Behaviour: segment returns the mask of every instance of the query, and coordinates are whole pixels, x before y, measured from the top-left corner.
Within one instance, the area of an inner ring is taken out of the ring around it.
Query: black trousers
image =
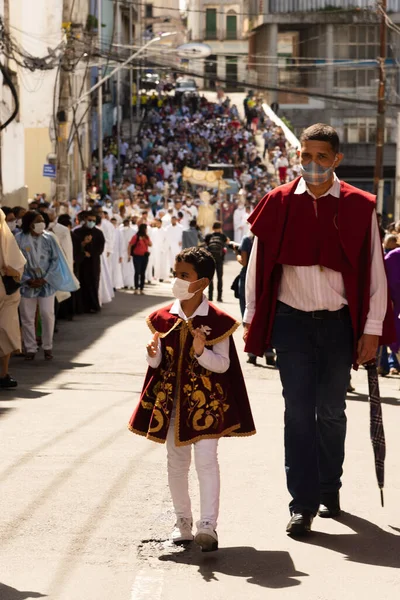
[[[135,270],[134,277],[134,281],[135,289],[138,290],[138,289],[143,290],[145,282],[145,273],[147,268],[148,260],[148,256],[139,256],[133,255],[134,269]]]
[[[222,299],[223,283],[223,265],[224,261],[223,257],[217,257],[213,256],[216,264],[217,287],[217,299],[220,300]],[[213,299],[214,285],[214,281],[212,280],[209,286],[209,300],[212,301]]]

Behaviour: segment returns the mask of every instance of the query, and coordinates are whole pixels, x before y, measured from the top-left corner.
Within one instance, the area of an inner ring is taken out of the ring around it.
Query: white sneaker
[[[187,518],[182,517],[178,518],[171,536],[172,543],[179,544],[183,542],[193,541],[192,526],[192,518]]]
[[[203,552],[210,552],[218,550],[218,537],[217,533],[210,522],[205,520],[202,520],[197,523],[197,532],[195,536],[194,540],[201,548]]]

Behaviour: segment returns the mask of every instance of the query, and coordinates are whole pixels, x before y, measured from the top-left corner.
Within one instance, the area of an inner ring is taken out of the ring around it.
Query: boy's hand
[[[153,336],[152,340],[150,341],[146,347],[148,355],[152,358],[156,357],[158,346],[158,340],[160,335],[157,331]]]
[[[194,335],[193,346],[196,356],[198,357],[202,355],[205,347],[206,336],[205,335],[200,329],[195,329],[193,333]]]
[[[245,323],[243,324],[244,330],[243,335],[243,339],[246,344],[247,340],[247,339],[250,327],[250,324]]]

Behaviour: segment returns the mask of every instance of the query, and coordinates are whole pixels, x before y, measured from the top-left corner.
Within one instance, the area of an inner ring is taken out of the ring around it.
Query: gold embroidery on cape
[[[235,322],[233,326],[226,332],[217,338],[213,339],[206,339],[205,344],[205,346],[212,346],[222,341],[233,334],[238,328],[240,326],[240,322]],[[194,336],[194,328],[192,323],[192,319],[189,319],[187,323],[190,331],[193,336]]]
[[[195,431],[203,431],[210,430],[218,431],[224,423],[224,413],[229,410],[229,405],[227,402],[227,395],[220,383],[212,384],[212,372],[203,368],[199,375],[196,371],[196,366],[198,369],[198,363],[194,356],[194,352],[190,352],[190,359],[188,363],[187,372],[189,378],[189,382],[184,386],[183,391],[184,395],[183,402],[187,410],[187,414],[186,425]]]
[[[150,391],[147,391],[141,401],[142,408],[153,410],[148,430],[149,434],[160,432],[164,427],[168,428],[173,402],[173,382],[176,376],[174,368],[174,349],[170,346],[166,346],[165,351],[165,368],[160,368],[160,378]],[[146,401],[146,398],[155,398],[154,403]]]
[[[149,317],[145,320],[149,328],[153,334],[155,333],[159,333],[159,337],[162,339],[169,335],[172,331],[176,329],[183,321],[182,319],[178,318],[176,322],[170,330],[164,333],[158,332],[155,328],[151,322],[151,321]]]

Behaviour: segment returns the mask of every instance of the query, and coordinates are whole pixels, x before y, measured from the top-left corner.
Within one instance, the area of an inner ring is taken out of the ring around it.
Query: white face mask
[[[8,221],[7,224],[10,230],[13,231],[14,231],[17,225],[17,224],[16,220],[12,220],[14,221]]]
[[[172,292],[175,298],[181,301],[188,300],[194,297],[199,290],[195,292],[189,292],[188,289],[191,284],[196,282],[185,281],[176,277],[173,281]]]
[[[38,222],[40,223],[35,223],[33,227],[33,230],[37,235],[41,235],[45,230],[46,226],[44,222]]]

